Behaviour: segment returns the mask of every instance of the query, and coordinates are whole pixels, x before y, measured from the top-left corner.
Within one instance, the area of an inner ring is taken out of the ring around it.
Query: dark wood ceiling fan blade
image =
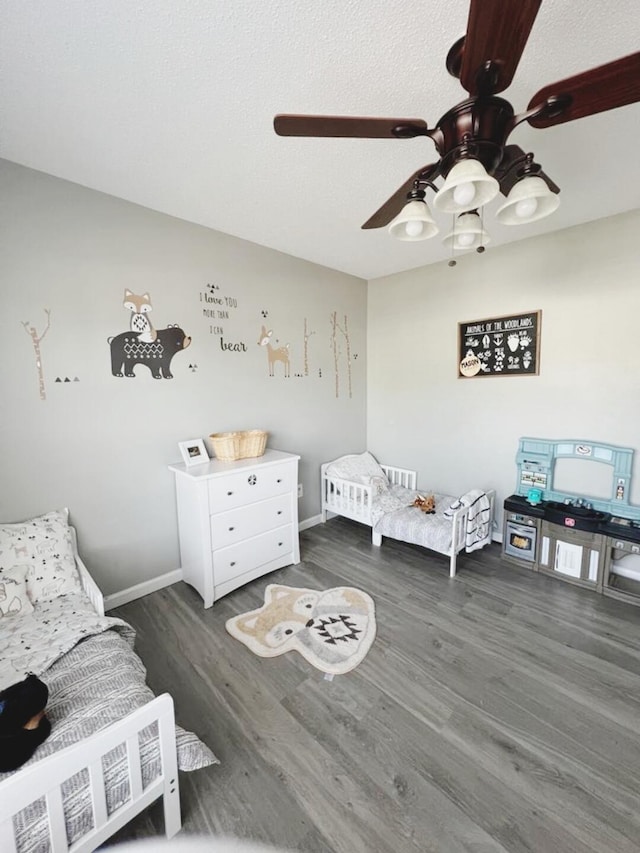
[[[299,115],[279,114],[274,117],[274,128],[277,134],[283,136],[310,137],[382,138],[410,138],[427,135],[427,125],[424,120],[415,118],[386,118],[364,117]]]
[[[550,111],[527,120],[533,127],[544,128],[640,101],[640,52],[638,52],[544,87],[531,100],[528,108],[533,109],[549,99],[557,99],[557,107],[550,106]]]
[[[511,83],[532,28],[542,0],[471,0],[466,36],[464,42],[460,75],[461,84],[471,95],[486,94],[496,94],[506,89]]]
[[[363,230],[374,229],[388,225],[402,209],[407,201],[407,195],[412,189],[416,180],[420,181],[431,180],[437,176],[439,164],[431,164],[418,170],[399,187],[394,193],[361,227]]]

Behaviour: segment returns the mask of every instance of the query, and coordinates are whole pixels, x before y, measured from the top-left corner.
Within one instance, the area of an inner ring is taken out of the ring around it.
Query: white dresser
[[[195,588],[203,598],[205,607],[210,607],[215,600],[253,579],[279,568],[300,562],[299,549],[297,488],[299,456],[267,448],[262,457],[225,462],[214,459],[204,464],[190,467],[180,464],[168,466],[175,474],[181,562],[184,580]]]

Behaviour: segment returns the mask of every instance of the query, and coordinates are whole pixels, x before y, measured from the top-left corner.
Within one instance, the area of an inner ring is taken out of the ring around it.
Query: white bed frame
[[[12,817],[40,798],[45,797],[52,853],[90,853],[159,797],[163,797],[165,831],[167,838],[173,837],[181,828],[174,708],[171,695],[163,694],[119,721],[76,744],[53,754],[35,764],[17,771],[0,785],[0,852],[14,853],[18,850]],[[65,781],[85,768],[89,771],[94,827],[70,846],[67,839],[61,787]],[[102,757],[121,744],[126,744],[130,795],[129,800],[108,816],[107,811]],[[161,764],[160,774],[143,790],[138,732],[157,722]],[[104,600],[99,588],[76,552],[76,560],[83,587],[98,613],[104,616]]]
[[[327,468],[332,463],[326,463],[321,466],[321,482],[322,490],[321,513],[322,523],[326,522],[329,513],[345,517],[372,527],[372,544],[379,547],[382,543],[382,535],[374,532],[371,514],[373,497],[373,486],[333,477],[327,474]],[[450,578],[455,577],[457,556],[465,547],[468,511],[469,507],[462,507],[452,513],[452,537],[450,550],[443,553],[450,558]],[[413,490],[417,489],[417,471],[395,467],[383,464],[382,467],[391,485],[400,485]],[[495,490],[486,490],[486,494],[490,502],[491,508],[490,526],[492,525],[494,514]]]

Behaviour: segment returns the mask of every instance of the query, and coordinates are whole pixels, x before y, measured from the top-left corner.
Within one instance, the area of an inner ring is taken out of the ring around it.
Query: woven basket
[[[214,433],[209,436],[214,454],[220,461],[235,461],[239,459],[257,457],[264,454],[268,435],[266,431],[256,430],[242,431]]]
[[[268,433],[261,430],[251,430],[241,433],[241,458],[250,458],[262,456],[265,452]]]

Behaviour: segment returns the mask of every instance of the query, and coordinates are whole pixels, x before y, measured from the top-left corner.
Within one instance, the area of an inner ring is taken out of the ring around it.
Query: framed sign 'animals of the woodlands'
[[[539,374],[541,310],[523,314],[511,315],[468,322],[458,324],[458,378],[472,378],[485,376],[518,376]]]

